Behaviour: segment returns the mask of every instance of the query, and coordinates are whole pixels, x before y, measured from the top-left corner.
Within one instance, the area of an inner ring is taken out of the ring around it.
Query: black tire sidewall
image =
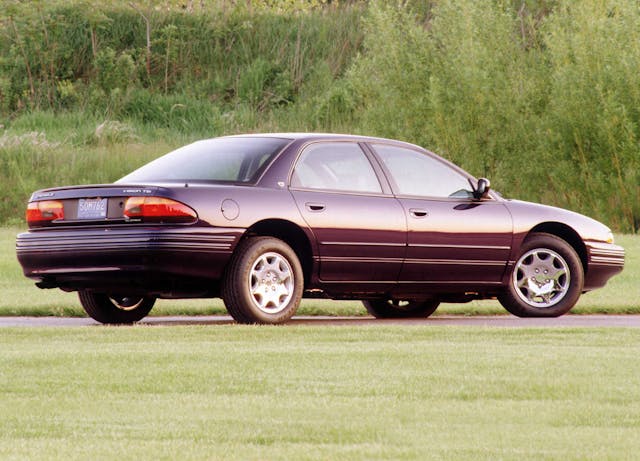
[[[390,300],[384,299],[373,299],[371,300],[364,300],[362,301],[368,313],[377,318],[425,318],[430,316],[438,308],[439,304],[438,300],[418,301],[410,301],[415,304],[408,308],[399,308],[391,304]]]
[[[80,301],[86,313],[92,318],[100,323],[109,324],[129,324],[137,322],[146,317],[152,308],[155,302],[155,298],[147,297],[142,297],[142,301],[140,305],[134,309],[128,310],[119,308],[107,294],[84,291],[79,291],[79,297]]]
[[[285,322],[294,315],[300,303],[302,296],[304,284],[302,267],[296,254],[291,247],[281,240],[273,237],[253,237],[242,242],[237,249],[232,262],[226,275],[223,290],[223,298],[229,312],[237,322],[244,323],[277,324]],[[251,270],[256,260],[262,255],[271,252],[276,253],[283,257],[291,267],[293,278],[293,293],[286,307],[279,312],[271,314],[263,311],[256,306],[248,289],[248,282]]]
[[[536,233],[526,239],[521,248],[518,260],[527,252],[534,249],[548,249],[557,253],[565,260],[570,272],[569,288],[563,299],[556,304],[548,308],[532,306],[525,302],[519,297],[513,282],[514,273],[518,269],[514,266],[513,272],[509,276],[507,291],[498,298],[501,303],[510,313],[520,317],[558,317],[570,311],[577,302],[582,292],[584,281],[584,270],[579,257],[571,245],[564,240],[552,234]]]

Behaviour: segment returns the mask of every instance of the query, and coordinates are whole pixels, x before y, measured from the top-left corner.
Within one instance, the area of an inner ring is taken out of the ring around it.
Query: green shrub
[[[375,3],[369,10],[363,54],[353,65],[346,77],[347,85],[355,90],[360,106],[347,111],[360,114],[354,124],[372,134],[400,138],[430,147],[474,173],[495,178],[493,185],[508,195],[567,207],[598,217],[617,229],[629,232],[640,230],[640,151],[638,140],[640,125],[640,9],[632,3],[621,1],[603,2],[596,0],[552,6],[519,2],[516,6],[501,1],[481,2],[458,0],[438,3],[430,10],[427,22],[409,8],[397,9]]]
[[[97,53],[94,63],[96,76],[96,82],[99,87],[106,95],[117,89],[125,89],[134,82],[132,81],[135,69],[131,56],[127,54],[121,54],[117,57],[115,51],[108,46]]]
[[[285,104],[293,102],[293,85],[286,71],[271,63],[262,58],[257,58],[238,78],[237,91],[237,95],[240,102],[247,103],[259,110],[263,110],[272,104]]]
[[[631,2],[605,2],[589,0],[579,6],[570,4],[557,9],[545,26],[546,43],[551,64],[551,86],[546,125],[550,134],[549,147],[558,153],[562,168],[550,172],[550,178],[555,187],[572,207],[584,211],[594,210],[598,214],[608,216],[614,226],[627,231],[640,230],[640,73],[640,9]]]
[[[0,11],[0,123],[11,137],[43,132],[46,140],[68,146],[115,149],[126,143],[159,139],[168,144],[227,133],[255,131],[340,131],[387,136],[421,144],[449,158],[476,175],[493,178],[493,186],[507,195],[570,208],[603,220],[620,232],[640,231],[640,10],[636,3],[623,0],[585,0],[579,3],[552,0],[498,0],[404,1],[400,7],[395,0],[333,2],[315,1],[188,2],[184,9],[174,2],[132,2],[121,0],[104,5],[87,0],[53,0],[47,3],[3,2]],[[39,155],[37,147],[24,148],[21,154],[2,152],[4,168],[29,168],[21,156]],[[90,171],[66,182],[96,181],[113,176]],[[1,185],[3,193],[19,186],[20,175]],[[105,121],[122,125],[106,125],[98,136],[95,129]],[[146,37],[147,20],[150,28],[150,42]]]

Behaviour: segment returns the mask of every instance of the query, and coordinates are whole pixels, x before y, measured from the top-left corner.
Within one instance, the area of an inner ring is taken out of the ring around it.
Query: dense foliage
[[[126,155],[138,141],[173,146],[190,139],[233,132],[306,130],[354,132],[399,138],[429,147],[479,176],[488,176],[503,194],[567,207],[599,218],[619,231],[638,232],[640,223],[640,5],[628,0],[583,0],[575,2],[537,0],[443,1],[370,2],[288,1],[113,2],[109,7],[86,1],[24,2],[3,0],[0,12],[0,139],[0,164],[4,175],[0,220],[9,220],[31,189],[63,182],[109,181],[152,155]],[[71,166],[52,173],[51,164]],[[117,150],[117,167],[107,160]]]

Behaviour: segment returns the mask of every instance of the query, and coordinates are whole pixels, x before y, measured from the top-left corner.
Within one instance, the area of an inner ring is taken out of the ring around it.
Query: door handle
[[[409,208],[409,213],[415,218],[423,218],[428,216],[428,212],[425,210],[421,209],[411,208],[410,210]]]
[[[324,211],[326,207],[324,204],[320,203],[307,202],[305,205],[308,210],[312,212],[319,212]]]

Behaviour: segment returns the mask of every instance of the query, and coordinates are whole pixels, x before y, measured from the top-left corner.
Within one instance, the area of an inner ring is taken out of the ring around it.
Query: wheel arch
[[[579,257],[583,267],[584,273],[586,274],[588,270],[588,256],[586,247],[582,239],[574,229],[565,224],[557,222],[545,222],[537,225],[529,231],[527,237],[534,233],[547,233],[558,237],[564,240],[575,250]]]
[[[267,219],[258,222],[249,227],[244,234],[242,238],[244,239],[256,236],[269,236],[277,238],[288,244],[294,251],[298,257],[304,274],[305,287],[310,283],[313,269],[313,253],[311,243],[308,237],[303,230],[293,222],[281,219]]]

